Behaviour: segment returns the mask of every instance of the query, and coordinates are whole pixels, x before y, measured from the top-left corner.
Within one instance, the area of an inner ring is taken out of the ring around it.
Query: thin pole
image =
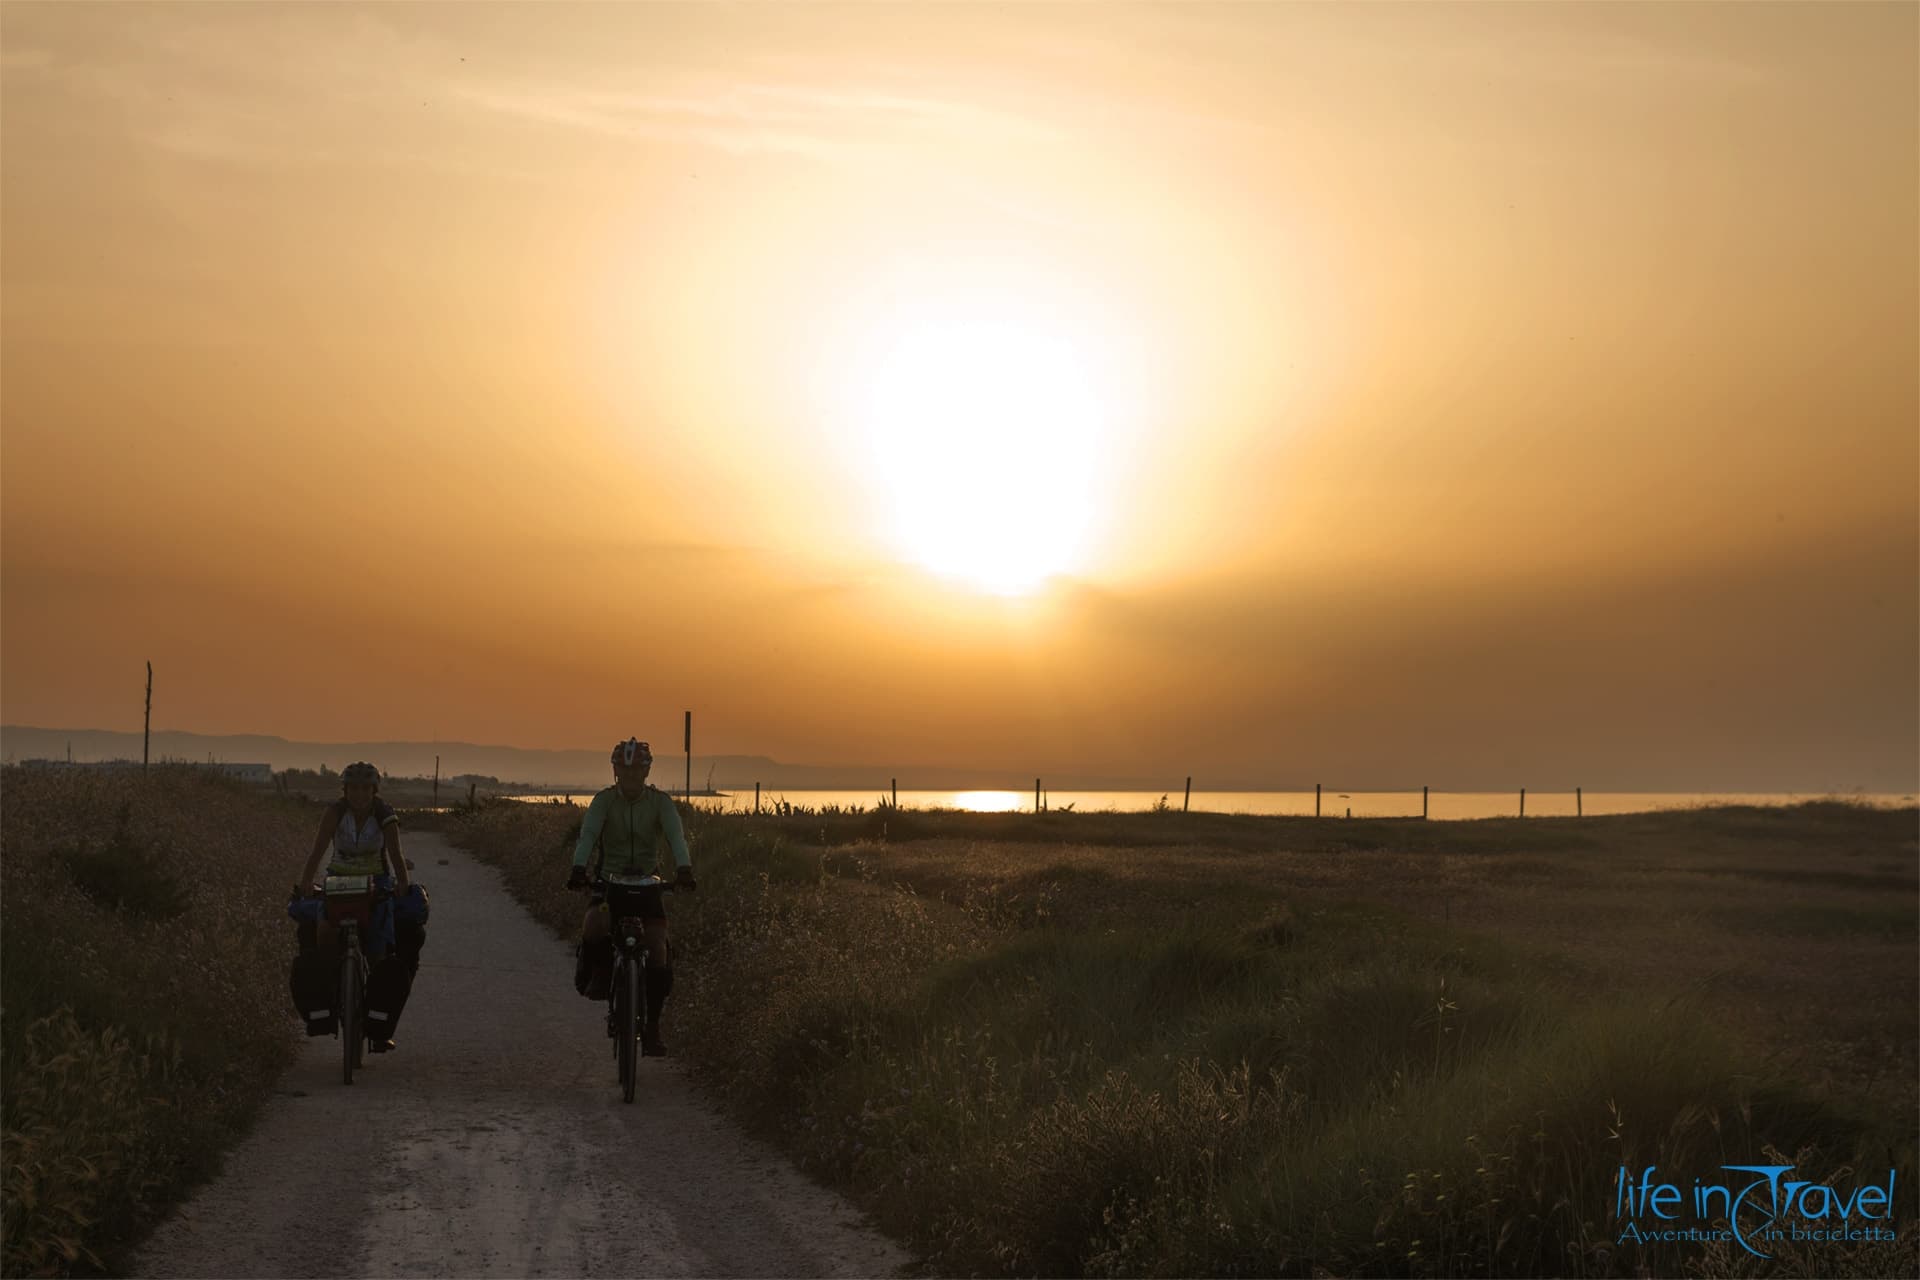
[[[898,798],[897,777],[890,779],[892,794],[891,806],[898,809]]]
[[[1519,798],[1519,816],[1524,819],[1525,813],[1525,799],[1526,791],[1524,787],[1520,789]]]
[[[440,756],[436,753],[433,787],[433,806],[438,807],[438,791],[440,772]]]
[[[755,794],[754,811],[757,816],[760,811],[760,782],[756,780],[755,784]]]
[[[683,747],[686,754],[686,786],[684,795],[690,798],[691,794],[691,713],[689,709],[685,714],[684,739]]]
[[[147,674],[145,716],[143,728],[143,775],[147,770],[149,758],[152,680],[152,665],[149,660],[146,664]]]
[[[1321,784],[1316,782],[1315,795],[1315,814],[1316,818],[1321,817]]]
[[[1582,790],[1580,787],[1576,787],[1576,817],[1583,816],[1583,803]]]
[[[1428,818],[1428,800],[1429,786],[1423,786],[1423,796],[1422,819],[1425,820]]]
[[[1183,805],[1182,809],[1183,813],[1187,812],[1189,807],[1192,779],[1190,774],[1186,779],[1186,788],[1183,797]]]
[[[1041,779],[1036,776],[1035,789],[1035,809],[1036,813],[1040,812],[1041,794]]]

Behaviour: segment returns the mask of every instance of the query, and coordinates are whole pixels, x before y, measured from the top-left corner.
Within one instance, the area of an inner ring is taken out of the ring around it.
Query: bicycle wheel
[[[620,1080],[624,1102],[630,1103],[634,1101],[637,1079],[637,1015],[641,994],[639,964],[629,957],[621,978],[622,1007],[616,1022],[616,1037],[618,1045]]]
[[[358,1048],[360,1041],[360,991],[358,985],[357,948],[350,934],[341,961],[338,1004],[338,1024],[342,1047],[343,1083],[353,1085],[354,1070],[361,1060]]]
[[[354,1060],[356,1068],[364,1067],[367,1051],[366,1019],[364,1010],[367,969],[364,959],[360,957],[360,961],[356,966],[356,1009],[360,1023],[354,1043]]]

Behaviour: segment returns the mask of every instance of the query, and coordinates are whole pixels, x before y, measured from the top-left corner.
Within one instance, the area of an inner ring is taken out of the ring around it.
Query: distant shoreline
[[[1013,790],[1031,793],[1036,776],[1051,791],[1145,791],[1179,793],[1191,771],[1196,793],[1253,794],[1292,789],[1310,790],[1316,781],[1348,793],[1409,790],[1431,783],[1436,792],[1501,793],[1529,783],[1520,777],[1464,786],[1456,779],[1409,776],[1397,766],[1386,771],[1407,779],[1400,787],[1367,785],[1380,771],[1356,769],[1346,777],[1312,766],[1279,768],[1274,782],[1249,781],[1247,769],[1221,770],[1212,777],[1183,767],[1179,773],[1106,775],[1088,770],[1037,766],[981,768],[882,762],[793,763],[761,755],[720,752],[695,754],[691,771],[710,785],[695,792],[750,793],[756,785],[765,791],[934,790]],[[394,780],[432,780],[437,765],[443,788],[478,780],[481,788],[547,793],[596,790],[609,783],[605,751],[520,748],[458,742],[408,741],[313,743],[265,735],[211,735],[156,729],[145,747],[152,761],[212,762],[279,773],[337,769],[354,760],[369,760]],[[1623,784],[1608,775],[1625,771],[1570,766],[1552,772],[1591,793],[1682,795],[1710,793],[1784,795],[1904,794],[1914,790],[1915,779],[1880,768],[1864,778],[1760,779],[1734,786],[1717,779],[1687,786]],[[10,765],[38,759],[54,762],[140,761],[144,745],[140,732],[48,728],[0,724],[0,750]],[[654,781],[680,781],[688,775],[685,755],[663,752],[655,757]],[[1723,773],[1705,760],[1703,773]]]

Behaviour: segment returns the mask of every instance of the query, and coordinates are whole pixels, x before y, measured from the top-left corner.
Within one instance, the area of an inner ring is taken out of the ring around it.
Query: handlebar
[[[300,898],[323,899],[327,896],[324,883],[303,886],[297,883],[292,888],[293,897]],[[367,893],[376,900],[401,896],[393,884],[385,886],[369,883]]]
[[[664,891],[674,891],[677,887],[676,882],[663,879],[655,874],[637,878],[611,878],[604,876],[592,877],[585,886],[589,891],[602,892],[615,888],[638,890],[658,888]]]
[[[636,891],[658,889],[664,892],[691,891],[696,887],[693,881],[666,880],[657,875],[630,878],[598,875],[584,880],[576,886],[570,882],[566,887],[570,890],[603,896],[614,890]]]

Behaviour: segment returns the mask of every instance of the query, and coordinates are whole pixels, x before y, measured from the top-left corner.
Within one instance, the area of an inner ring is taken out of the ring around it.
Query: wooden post
[[[760,811],[760,782],[756,779],[755,786],[755,794],[754,811],[757,816]]]
[[[1041,794],[1041,779],[1036,776],[1035,791],[1035,809],[1036,813],[1040,812]]]
[[[1429,787],[1423,785],[1423,794],[1422,819],[1427,821],[1429,814],[1429,806],[1428,799]]]
[[[436,753],[433,785],[432,800],[433,806],[437,808],[438,804],[438,791],[440,771],[440,756]]]
[[[1525,813],[1525,788],[1520,788],[1519,799],[1519,816],[1524,819]]]
[[[143,775],[147,770],[149,758],[152,680],[152,665],[149,660],[146,664],[147,673],[145,719],[143,729]]]
[[[898,808],[898,800],[897,777],[890,780],[892,795],[891,804],[893,808]]]
[[[685,714],[684,739],[683,745],[686,755],[686,786],[684,794],[686,798],[691,798],[691,713],[689,709]]]
[[[1190,799],[1192,775],[1186,777],[1186,785],[1182,809],[1183,813],[1188,812]]]
[[[1315,795],[1315,814],[1316,818],[1321,817],[1321,784],[1316,782]]]
[[[1583,816],[1583,804],[1582,789],[1576,786],[1576,817]]]

